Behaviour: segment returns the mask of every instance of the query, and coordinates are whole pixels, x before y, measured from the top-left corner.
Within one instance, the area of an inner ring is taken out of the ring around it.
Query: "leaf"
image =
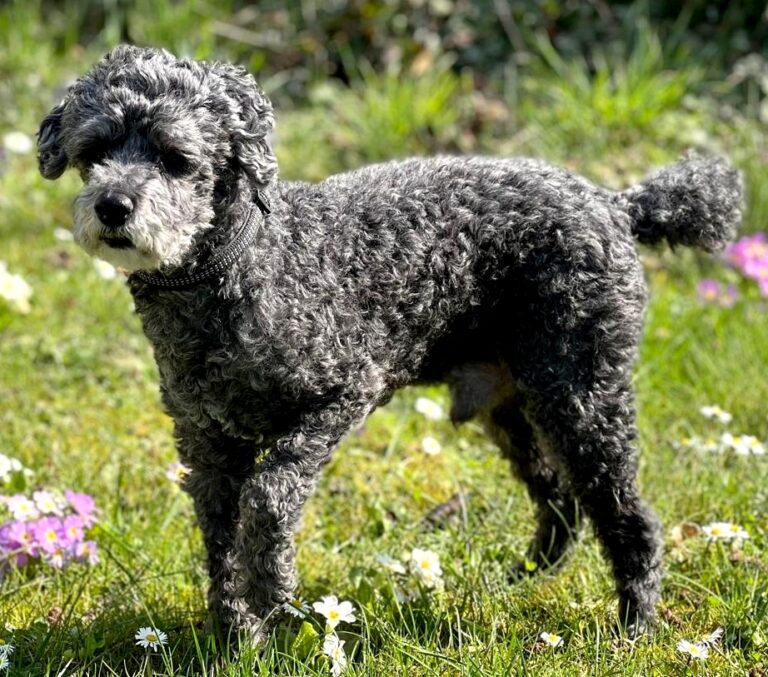
[[[291,645],[291,651],[294,656],[300,659],[305,659],[313,653],[316,647],[319,634],[314,625],[305,620],[301,625],[297,634]]]

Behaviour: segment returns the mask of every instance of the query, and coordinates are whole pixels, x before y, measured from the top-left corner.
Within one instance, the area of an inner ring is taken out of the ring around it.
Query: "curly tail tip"
[[[678,245],[693,246],[709,251],[716,251],[734,238],[741,216],[743,188],[741,174],[724,159],[719,157],[693,157],[661,169],[640,184],[621,194],[628,202],[628,212],[632,220],[632,231],[641,243],[655,244],[665,239],[672,246]]]

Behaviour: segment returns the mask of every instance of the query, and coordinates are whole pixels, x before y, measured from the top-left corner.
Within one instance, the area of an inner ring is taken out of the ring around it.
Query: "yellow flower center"
[[[333,609],[329,611],[328,616],[329,620],[336,620],[340,618],[340,614],[338,610],[334,609]]]
[[[156,634],[152,633],[148,633],[146,637],[146,639],[150,642],[157,642],[158,638]]]
[[[431,567],[431,565],[429,560],[422,560],[420,564],[420,567],[425,570],[429,570]]]
[[[58,536],[56,532],[52,529],[50,529],[45,532],[45,540],[51,543],[53,543],[57,541],[58,540]]]

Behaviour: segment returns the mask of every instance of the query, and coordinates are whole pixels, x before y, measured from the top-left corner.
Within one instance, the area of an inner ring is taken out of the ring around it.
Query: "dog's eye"
[[[183,153],[176,151],[167,151],[161,155],[160,160],[163,169],[169,174],[173,176],[185,176],[192,172],[192,163]]]
[[[83,165],[88,168],[103,161],[105,158],[109,149],[104,146],[94,146],[83,151],[80,155],[80,159]]]

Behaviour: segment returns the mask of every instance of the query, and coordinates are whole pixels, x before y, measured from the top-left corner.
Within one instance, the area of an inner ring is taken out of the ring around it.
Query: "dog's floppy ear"
[[[277,163],[270,142],[274,125],[274,118],[272,105],[268,98],[260,89],[253,76],[242,67],[221,63],[212,64],[212,69],[224,82],[225,92],[230,104],[232,114],[228,122],[232,152],[237,163],[257,187],[264,187],[273,180],[277,171]]]
[[[61,142],[61,129],[63,112],[66,104],[66,99],[51,110],[47,117],[42,122],[37,136],[38,156],[38,163],[40,172],[44,178],[52,180],[59,178],[68,165],[68,159]]]

